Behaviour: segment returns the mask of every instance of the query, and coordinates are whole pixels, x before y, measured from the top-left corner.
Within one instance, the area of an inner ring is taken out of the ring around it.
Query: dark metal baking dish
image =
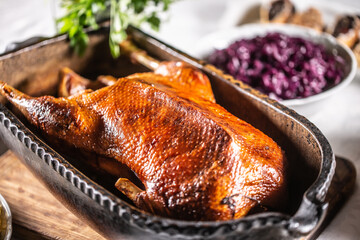
[[[283,212],[269,212],[254,214],[237,220],[212,222],[197,222],[173,220],[152,215],[136,208],[130,204],[99,176],[84,167],[71,157],[61,155],[50,147],[25,121],[21,120],[7,107],[0,105],[0,134],[4,141],[61,202],[104,236],[115,239],[286,239],[303,237],[316,229],[322,221],[326,212],[327,204],[324,200],[335,169],[334,155],[328,142],[321,132],[309,121],[291,110],[211,67],[134,28],[130,28],[129,33],[135,43],[154,57],[160,60],[182,60],[202,70],[209,76],[217,102],[235,115],[247,121],[273,138],[285,151],[288,162],[288,175],[289,189],[288,204]],[[70,48],[66,36],[59,36],[41,41],[19,50],[15,50],[0,57],[0,78],[21,90],[33,95],[54,94],[58,73],[61,68],[67,66],[88,77],[104,74],[111,74],[115,76],[123,76],[136,71],[147,71],[144,67],[134,64],[126,57],[115,60],[111,58],[108,50],[107,27],[90,33],[90,44],[83,58],[76,56]]]

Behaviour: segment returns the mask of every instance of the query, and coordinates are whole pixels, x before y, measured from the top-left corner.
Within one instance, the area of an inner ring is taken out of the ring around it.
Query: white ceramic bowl
[[[229,28],[214,32],[206,36],[200,40],[193,51],[195,57],[202,59],[206,59],[214,50],[226,48],[228,46],[234,41],[242,39],[250,39],[259,36],[263,36],[271,32],[277,32],[296,37],[300,37],[322,45],[324,46],[327,51],[333,54],[341,56],[345,61],[344,77],[339,84],[330,87],[326,90],[318,94],[309,97],[297,99],[286,100],[280,101],[285,105],[303,115],[309,117],[321,110],[321,108],[328,98],[334,95],[340,90],[349,84],[355,77],[357,69],[357,64],[356,59],[352,51],[346,46],[340,43],[332,36],[326,33],[320,33],[312,29],[288,24],[247,24],[239,27]]]

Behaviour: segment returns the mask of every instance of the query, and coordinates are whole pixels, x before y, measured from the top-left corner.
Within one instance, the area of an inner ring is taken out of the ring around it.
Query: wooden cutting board
[[[101,240],[105,239],[89,227],[64,207],[32,174],[11,151],[8,151],[0,157],[0,167],[1,171],[0,180],[0,192],[8,202],[13,216],[13,236],[12,240],[39,240],[43,239],[72,240]],[[356,172],[352,162],[337,156],[336,161],[337,166],[333,180],[328,192],[326,200],[329,204],[328,213],[322,225],[316,230],[303,239],[309,240],[316,238],[331,220],[341,207],[353,190],[356,177]]]
[[[13,240],[21,239],[32,240],[50,239],[65,240],[103,240],[104,238],[85,224],[62,205],[36,178],[21,162],[11,151],[8,151],[0,157],[0,167],[1,171],[0,180],[0,192],[9,204],[13,218]]]

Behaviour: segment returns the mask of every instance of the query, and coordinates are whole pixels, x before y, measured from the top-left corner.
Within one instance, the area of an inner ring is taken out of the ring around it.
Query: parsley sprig
[[[93,29],[99,29],[98,20],[109,18],[110,20],[110,30],[109,43],[111,52],[114,58],[120,56],[120,49],[119,44],[127,38],[126,29],[129,24],[139,26],[144,23],[148,23],[153,30],[158,30],[160,25],[160,13],[168,10],[170,4],[176,0],[62,0],[62,6],[66,11],[66,15],[57,20],[60,27],[60,33],[68,33],[70,41],[70,44],[79,55],[83,54],[85,50],[89,40],[88,36],[85,31],[85,28],[90,27]]]

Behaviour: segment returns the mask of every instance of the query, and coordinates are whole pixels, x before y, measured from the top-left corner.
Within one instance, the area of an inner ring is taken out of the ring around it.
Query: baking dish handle
[[[308,200],[308,198],[304,197],[299,209],[293,217],[289,221],[288,229],[292,236],[299,237],[307,235],[318,227],[324,219],[326,215],[328,208],[328,203],[322,202],[315,203]]]

